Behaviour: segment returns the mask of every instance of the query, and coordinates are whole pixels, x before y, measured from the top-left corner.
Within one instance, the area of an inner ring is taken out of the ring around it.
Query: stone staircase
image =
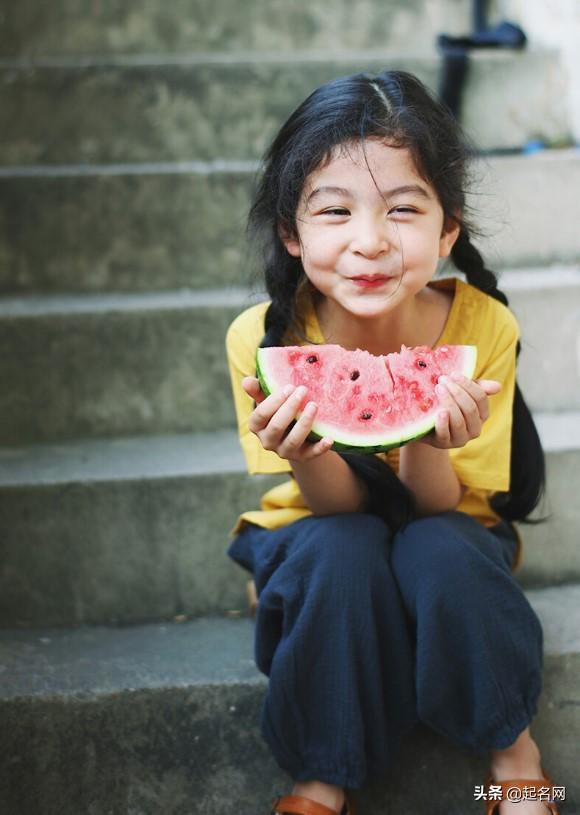
[[[332,75],[392,66],[409,68],[435,86],[438,64],[431,44],[437,31],[460,33],[469,23],[465,1],[439,0],[335,2],[332,15],[320,0],[230,2],[195,0],[40,4],[23,0],[0,12],[0,668],[0,811],[9,815],[258,815],[292,782],[273,763],[257,727],[266,681],[255,667],[243,572],[224,553],[237,512],[254,505],[277,477],[247,477],[237,440],[223,342],[231,318],[260,295],[251,251],[244,245],[244,221],[257,159],[274,129],[307,92]],[[580,814],[580,581],[578,475],[580,464],[580,238],[576,220],[580,153],[572,147],[529,155],[508,152],[532,139],[570,145],[570,130],[559,93],[566,83],[557,52],[530,50],[517,54],[481,54],[473,62],[465,114],[468,130],[491,155],[479,163],[473,202],[487,236],[481,242],[523,327],[520,381],[535,415],[547,451],[550,522],[523,530],[526,556],[517,576],[545,629],[545,690],[533,729],[547,767],[567,790],[566,815]],[[473,786],[484,782],[488,762],[418,727],[385,780],[358,795],[362,815],[480,813]]]

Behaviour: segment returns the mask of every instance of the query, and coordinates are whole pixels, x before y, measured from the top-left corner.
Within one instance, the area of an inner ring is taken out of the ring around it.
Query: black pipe
[[[474,32],[481,32],[487,30],[487,0],[473,0],[473,24]]]
[[[437,37],[438,48],[443,58],[443,63],[440,81],[439,96],[449,107],[456,117],[460,119],[462,95],[469,69],[469,53],[474,50],[492,48],[520,49],[526,45],[526,36],[520,27],[506,21],[498,23],[492,28],[488,28],[487,23],[488,0],[473,0],[473,33],[460,36],[441,34]]]

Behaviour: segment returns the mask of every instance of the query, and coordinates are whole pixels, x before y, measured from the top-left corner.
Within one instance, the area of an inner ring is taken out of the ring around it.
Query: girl
[[[259,598],[255,636],[255,663],[270,678],[261,720],[262,732],[278,764],[294,778],[292,793],[274,801],[271,812],[304,815],[354,814],[351,792],[382,773],[393,763],[403,735],[420,721],[460,745],[490,753],[490,782],[546,786],[539,750],[529,731],[542,687],[542,628],[512,573],[519,561],[520,543],[511,521],[524,519],[538,503],[544,485],[544,458],[533,421],[514,380],[519,328],[494,277],[471,242],[465,204],[466,150],[454,119],[412,75],[393,71],[373,76],[359,74],[332,81],[316,90],[287,120],[270,147],[250,215],[250,228],[263,241],[268,301],[245,310],[229,327],[226,343],[241,441],[250,473],[289,473],[290,478],[263,496],[261,510],[245,512],[236,524],[228,555],[253,574]],[[475,344],[478,350],[476,379],[443,378],[438,386],[442,407],[431,435],[389,453],[369,456],[332,451],[332,439],[306,441],[318,406],[311,402],[295,422],[305,390],[288,387],[265,398],[254,375],[257,346],[329,343],[382,355],[408,345]],[[553,803],[496,801],[488,801],[488,814],[539,815],[557,811]],[[450,257],[466,278],[433,279],[440,258]]]

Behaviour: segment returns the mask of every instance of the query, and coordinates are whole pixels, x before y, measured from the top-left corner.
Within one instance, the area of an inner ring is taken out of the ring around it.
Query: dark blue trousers
[[[415,520],[392,536],[385,522],[375,515],[355,513],[307,517],[273,532],[250,524],[232,541],[227,554],[254,575],[259,601],[255,632],[255,658],[258,668],[270,678],[261,718],[262,733],[279,765],[296,780],[317,780],[355,790],[390,768],[403,735],[420,721],[457,744],[481,752],[508,747],[534,718],[542,684],[543,635],[540,622],[510,571],[517,543],[507,523],[489,530],[464,513],[451,512]]]

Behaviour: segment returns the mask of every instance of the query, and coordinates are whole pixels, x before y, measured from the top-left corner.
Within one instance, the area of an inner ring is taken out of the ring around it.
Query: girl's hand
[[[294,420],[307,392],[306,388],[289,385],[285,388],[266,397],[260,387],[258,379],[251,377],[245,377],[241,384],[246,393],[252,397],[257,404],[248,421],[248,427],[259,439],[265,449],[276,452],[279,457],[291,461],[306,461],[316,458],[329,450],[333,442],[332,438],[326,437],[315,443],[305,441],[311,429],[318,406],[313,402],[309,402],[304,409],[299,420]]]
[[[444,449],[461,447],[480,435],[482,426],[489,416],[488,395],[494,395],[500,391],[502,383],[492,380],[472,380],[460,375],[441,376],[436,388],[441,404],[441,408],[437,416],[435,429],[420,441],[437,448]]]

